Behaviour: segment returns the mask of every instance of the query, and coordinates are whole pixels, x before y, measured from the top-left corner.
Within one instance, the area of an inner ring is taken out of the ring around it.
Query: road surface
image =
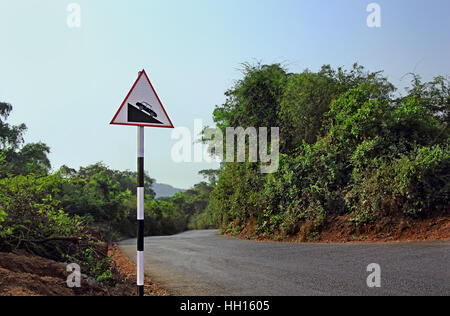
[[[450,295],[450,271],[449,266],[450,242],[399,243],[385,244],[323,244],[263,243],[218,236],[218,230],[192,231],[170,237],[149,237],[145,239],[145,256],[146,272],[157,283],[174,295],[189,296],[272,296],[337,295]],[[381,288],[369,288],[366,281],[370,274],[366,268],[373,263],[379,264],[381,268]],[[135,263],[136,251],[136,240],[129,240],[120,243],[120,247]]]

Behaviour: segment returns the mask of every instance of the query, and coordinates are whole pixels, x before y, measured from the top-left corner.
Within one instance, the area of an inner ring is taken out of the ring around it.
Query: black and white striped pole
[[[138,159],[137,163],[138,175],[137,202],[137,219],[138,223],[137,244],[137,281],[138,293],[140,297],[144,296],[144,197],[145,199],[144,178],[144,127],[138,126]]]
[[[139,296],[144,296],[144,285],[145,281],[144,276],[144,201],[145,197],[144,168],[144,127],[167,128],[172,129],[174,127],[145,71],[143,69],[139,74],[138,78],[112,120],[110,124],[114,125],[131,126],[138,126],[137,148],[138,158],[137,167],[138,171],[137,202],[137,219],[138,223],[137,254],[137,286]]]

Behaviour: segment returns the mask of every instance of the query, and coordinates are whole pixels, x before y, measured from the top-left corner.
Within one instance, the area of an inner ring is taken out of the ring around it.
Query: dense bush
[[[394,88],[379,72],[373,73],[365,71],[363,67],[355,64],[350,71],[340,68],[333,70],[330,66],[326,65],[317,73],[313,73],[307,70],[299,74],[291,74],[286,85],[282,99],[279,114],[279,126],[281,130],[282,138],[282,149],[284,153],[289,153],[303,143],[314,144],[319,136],[323,134],[323,129],[326,119],[325,114],[329,111],[331,102],[350,89],[354,89],[363,84],[371,86],[371,96],[380,99],[385,99],[389,97],[394,90]]]
[[[278,173],[272,174],[266,179],[265,192],[268,205],[264,212],[264,220],[261,224],[262,233],[279,232],[285,235],[297,234],[300,230],[302,222],[309,221],[316,229],[322,225],[326,213],[330,214],[342,212],[342,197],[336,192],[346,181],[344,170],[346,166],[340,163],[340,158],[335,149],[324,139],[313,145],[303,144],[299,155],[295,157],[283,155]]]
[[[205,217],[200,217],[203,221],[206,227],[216,226],[217,223],[222,227],[226,227],[235,231],[239,231],[244,229],[250,219],[261,215],[260,211],[263,206],[262,190],[264,185],[264,177],[259,174],[259,166],[254,163],[246,163],[244,164],[227,164],[220,174],[219,180],[217,185],[211,194],[210,200]]]
[[[244,77],[227,93],[228,101],[214,112],[214,119],[220,128],[240,126],[263,126],[250,124],[274,123],[274,119],[264,120],[264,110],[258,116],[253,112],[259,108],[253,102],[264,100],[263,104],[272,103],[271,110],[278,110],[276,123],[281,129],[282,152],[278,173],[261,175],[257,164],[224,163],[206,211],[196,218],[198,226],[209,227],[216,225],[225,231],[237,234],[245,230],[261,235],[277,235],[284,236],[305,233],[312,238],[320,230],[327,216],[348,215],[357,225],[372,222],[387,216],[430,216],[441,213],[448,214],[449,196],[449,138],[448,117],[450,84],[441,76],[430,83],[422,83],[416,75],[407,96],[394,98],[395,87],[379,72],[365,72],[363,67],[356,65],[349,71],[324,66],[318,73],[306,72],[281,76],[280,65],[245,67]]]
[[[63,180],[58,174],[39,178],[34,175],[11,177],[0,180],[0,251],[10,251],[18,249],[24,249],[30,253],[58,261],[79,263],[89,276],[93,277],[100,283],[113,283],[112,267],[109,263],[110,259],[101,252],[105,249],[104,243],[96,238],[80,217],[67,214],[61,207],[60,201],[55,198],[59,193],[59,189]]]
[[[444,150],[438,145],[434,147],[423,147],[390,163],[384,163],[374,168],[368,168],[365,175],[358,178],[346,196],[346,201],[354,216],[354,221],[358,224],[369,222],[383,216],[393,216],[404,215],[426,217],[436,212],[448,212],[450,189],[450,151],[447,145]]]
[[[56,242],[52,243],[46,243],[38,242],[50,238],[69,237],[80,238],[84,229],[83,223],[79,217],[70,216],[63,211],[60,207],[60,202],[54,198],[58,193],[58,187],[61,180],[58,176],[38,177],[31,175],[27,176],[19,176],[0,180],[0,235],[1,239],[0,244],[0,249],[4,251],[14,249],[22,246],[34,253],[43,254],[51,254],[56,257],[69,250],[56,249],[64,245],[69,245]]]

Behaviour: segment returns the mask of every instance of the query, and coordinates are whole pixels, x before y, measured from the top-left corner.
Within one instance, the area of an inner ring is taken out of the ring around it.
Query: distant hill
[[[154,190],[156,194],[156,198],[165,197],[173,197],[175,194],[180,192],[184,192],[186,190],[175,188],[173,186],[165,184],[155,183],[153,186],[153,190]]]

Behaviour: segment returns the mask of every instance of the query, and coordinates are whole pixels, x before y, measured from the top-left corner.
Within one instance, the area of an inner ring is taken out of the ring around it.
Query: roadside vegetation
[[[153,179],[146,175],[145,232],[146,236],[175,234],[190,229],[219,228],[225,233],[275,239],[282,239],[299,236],[301,240],[316,240],[334,223],[339,222],[356,229],[399,222],[438,218],[449,221],[450,169],[449,127],[450,87],[449,78],[439,77],[428,83],[411,74],[412,85],[402,96],[381,72],[369,72],[357,64],[348,70],[325,66],[318,72],[289,73],[280,65],[253,65],[245,64],[242,77],[226,94],[227,102],[215,109],[213,117],[217,127],[224,131],[228,127],[280,127],[281,154],[279,172],[266,175],[261,173],[258,163],[224,163],[219,170],[202,170],[205,181],[174,197],[155,199],[152,189]],[[59,262],[79,263],[87,275],[101,284],[113,286],[119,281],[107,249],[107,242],[136,236],[136,172],[118,171],[99,163],[76,170],[66,166],[52,172],[48,155],[51,149],[44,143],[25,144],[26,125],[11,126],[7,120],[13,108],[9,103],[0,103],[0,253],[22,251]]]
[[[52,173],[49,158],[50,148],[43,143],[24,144],[24,135],[27,129],[25,125],[12,126],[6,122],[13,108],[9,103],[0,103],[0,252],[26,251],[31,254],[60,262],[77,263],[83,268],[83,272],[101,284],[114,286],[118,281],[111,259],[107,254],[108,242],[124,238],[136,237],[136,198],[137,176],[136,172],[112,170],[100,162],[77,170],[64,166]],[[146,236],[173,234],[187,230],[190,220],[194,214],[202,212],[208,203],[209,193],[212,189],[209,183],[203,182],[191,189],[172,198],[155,200],[152,188],[154,180],[147,176],[145,178],[146,192]]]
[[[450,86],[448,77],[438,77],[430,82],[423,82],[419,76],[411,74],[412,83],[405,93],[400,93],[381,72],[370,72],[356,64],[349,70],[325,66],[318,72],[288,73],[281,65],[244,65],[243,78],[226,92],[226,103],[217,107],[212,116],[216,124],[223,132],[228,127],[280,127],[281,149],[280,168],[278,172],[268,175],[261,174],[259,163],[223,163],[218,173],[218,179],[205,212],[197,216],[193,226],[199,228],[218,227],[228,234],[281,239],[297,236],[302,240],[317,240],[328,225],[338,218],[345,220],[347,226],[359,229],[389,222],[414,221],[438,217],[449,220],[450,174],[449,121],[450,99]]]

